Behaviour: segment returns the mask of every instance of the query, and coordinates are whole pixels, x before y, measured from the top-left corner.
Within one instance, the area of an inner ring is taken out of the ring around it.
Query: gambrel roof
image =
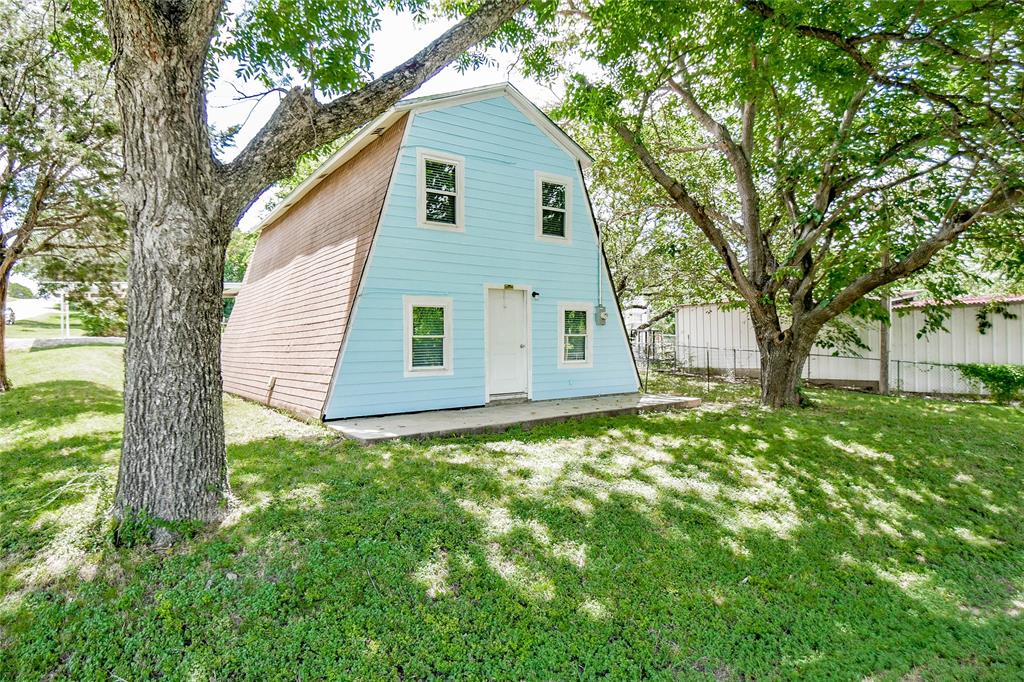
[[[590,168],[594,159],[543,112],[513,86],[506,82],[446,93],[402,100],[389,110],[361,128],[352,139],[318,168],[313,174],[297,187],[261,221],[260,226],[269,225],[277,220],[324,179],[357,155],[364,148],[408,113],[458,105],[504,95],[549,137],[580,163],[583,169]]]
[[[222,339],[222,372],[225,391],[319,420],[360,281],[384,203],[407,120],[401,117],[387,130],[375,136],[328,174],[317,173],[317,183],[307,183],[301,201],[293,200],[288,208],[265,222]]]

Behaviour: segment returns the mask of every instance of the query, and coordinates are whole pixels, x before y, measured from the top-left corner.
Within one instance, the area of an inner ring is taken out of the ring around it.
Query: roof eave
[[[285,213],[311,190],[346,163],[366,146],[389,129],[405,112],[392,108],[362,127],[358,133],[291,192],[262,219],[255,229],[261,229],[273,223]]]
[[[594,158],[553,121],[538,107],[509,82],[504,82],[471,88],[465,90],[402,100],[395,106],[395,110],[419,112],[437,108],[444,108],[500,96],[507,95],[520,110],[546,133],[560,146],[583,165],[584,169],[589,168],[594,162]]]

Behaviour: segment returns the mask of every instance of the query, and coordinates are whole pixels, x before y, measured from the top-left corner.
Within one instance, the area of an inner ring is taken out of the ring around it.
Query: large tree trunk
[[[288,173],[301,154],[358,126],[392,105],[518,11],[526,0],[486,0],[481,7],[405,63],[365,86],[324,106],[304,87],[290,90],[264,128],[230,164],[222,165],[213,156],[206,126],[203,66],[224,0],[193,0],[189,2],[154,2],[150,0],[105,0],[106,18],[113,47],[116,96],[123,124],[125,175],[121,191],[131,235],[123,451],[113,513],[123,519],[140,514],[165,521],[218,519],[227,493],[219,350],[223,262],[230,231],[239,216],[268,185]]]
[[[120,516],[142,513],[163,520],[199,519],[213,522],[222,514],[227,490],[220,356],[221,295],[224,246],[214,239],[212,226],[186,215],[174,215],[176,206],[150,205],[159,215],[148,214],[132,221],[132,241],[128,306],[129,325],[125,354],[125,418],[123,448],[114,511]]]
[[[160,520],[215,520],[223,514],[227,485],[219,350],[224,252],[233,219],[223,216],[216,163],[210,156],[202,87],[203,64],[217,8],[195,3],[194,12],[209,11],[209,16],[167,17],[152,15],[162,7],[110,1],[107,8],[115,51],[116,96],[123,124],[125,173],[121,191],[130,230],[128,329],[125,352],[125,417],[122,457],[113,513],[121,519],[141,515]],[[166,532],[155,527],[156,540],[168,537]],[[121,12],[132,15],[133,21],[118,21]]]
[[[801,377],[815,336],[811,334],[809,341],[806,334],[794,335],[790,330],[768,335],[759,339],[761,355],[761,405],[773,408],[800,406],[805,401],[800,393]]]
[[[0,275],[0,392],[6,392],[11,386],[7,373],[6,356],[6,319],[5,314],[9,289],[9,285],[10,269],[6,269]]]

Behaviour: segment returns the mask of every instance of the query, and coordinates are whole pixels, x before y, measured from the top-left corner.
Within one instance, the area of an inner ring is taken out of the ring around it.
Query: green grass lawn
[[[57,338],[61,336],[60,323],[60,315],[57,311],[43,317],[32,319],[16,319],[16,324],[7,326],[5,332],[6,338]],[[82,336],[84,333],[77,315],[72,312],[70,322],[70,336]]]
[[[399,678],[562,679],[566,678],[805,679],[1021,679],[1024,671],[1024,409],[813,390],[814,410],[766,412],[753,405],[749,388],[728,387],[701,411],[589,420],[497,436],[358,447],[322,429],[232,398],[226,399],[231,484],[238,503],[223,527],[164,552],[111,548],[102,529],[115,481],[120,421],[120,348],[68,348],[10,354],[15,389],[0,399],[0,679],[242,679]]]

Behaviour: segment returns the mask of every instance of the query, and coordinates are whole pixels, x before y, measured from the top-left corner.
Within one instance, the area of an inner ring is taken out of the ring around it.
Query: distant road
[[[58,300],[37,299],[16,299],[8,298],[8,306],[12,308],[14,312],[16,321],[41,318],[58,311]]]

